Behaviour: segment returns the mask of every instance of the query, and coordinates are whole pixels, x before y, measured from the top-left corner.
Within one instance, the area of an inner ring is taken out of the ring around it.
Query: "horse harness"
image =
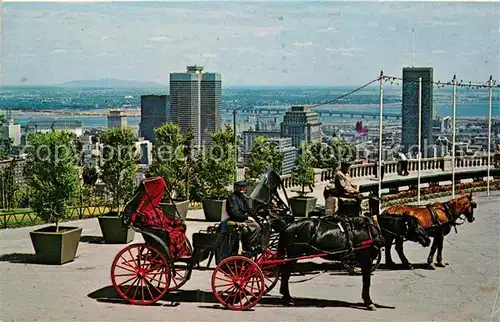
[[[335,220],[329,221],[327,216],[317,220],[322,221],[326,223],[334,225],[336,224],[345,235],[347,243],[347,248],[342,250],[331,252],[319,249],[312,245],[311,246],[311,241],[315,239],[319,231],[320,225],[318,224],[316,229],[309,242],[303,243],[317,251],[324,253],[328,255],[336,255],[342,253],[346,253],[343,258],[347,258],[349,256],[355,251],[367,247],[363,244],[365,243],[369,244],[373,243],[373,237],[371,232],[368,226],[373,225],[368,221],[371,219],[367,218],[368,224],[367,225],[369,238],[366,242],[362,242],[360,246],[354,247],[349,233],[350,229],[353,225],[349,217],[330,217]],[[374,224],[374,226],[378,229]]]
[[[429,204],[425,206],[429,211],[432,217],[433,225],[427,229],[438,227],[440,227],[445,224],[449,224],[455,228],[455,232],[457,232],[456,226],[456,222],[451,215],[451,209],[449,205],[449,202],[443,202],[445,203],[441,203],[445,209],[444,208],[444,212],[447,218],[447,221],[442,223],[439,220],[438,215],[435,209],[433,204]]]

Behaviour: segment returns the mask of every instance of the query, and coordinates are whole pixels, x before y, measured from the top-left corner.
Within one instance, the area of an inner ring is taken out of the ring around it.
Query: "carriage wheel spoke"
[[[135,268],[133,268],[134,270],[129,269],[125,267],[121,266],[117,264],[116,267],[120,268],[124,270],[135,274],[136,273]]]
[[[148,281],[146,279],[144,283],[147,288],[148,292],[151,297],[152,300],[154,297],[150,289],[148,284],[152,284]],[[151,286],[155,287],[152,285],[151,285]]]
[[[157,279],[153,277],[151,278],[149,279],[155,281],[156,281],[156,282],[165,284],[165,285],[168,283],[161,281],[161,276],[160,279]]]
[[[126,280],[118,285],[120,287],[124,284],[129,282],[134,279],[137,279],[138,277],[139,276],[135,275],[134,276]]]
[[[136,264],[133,258],[129,260],[126,260],[123,256],[122,254],[121,258],[125,261],[122,261],[121,264],[123,264],[131,268],[131,269],[135,269],[137,267],[132,265],[131,264],[130,262],[133,262],[135,264]]]
[[[123,293],[127,294],[134,285],[139,279],[139,277],[136,277],[132,284],[130,285],[129,286],[125,292]]]
[[[219,277],[217,277],[215,278],[226,282],[233,282],[232,279],[226,279]]]
[[[125,274],[116,274],[115,277],[121,277],[132,276],[136,276],[136,273],[127,273]]]

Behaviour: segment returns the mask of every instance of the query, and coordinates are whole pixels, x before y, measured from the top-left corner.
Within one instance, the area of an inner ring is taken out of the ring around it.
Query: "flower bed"
[[[382,196],[382,202],[384,207],[405,204],[413,202],[418,199],[418,192],[415,190],[410,190],[387,196]],[[426,200],[449,196],[452,191],[452,185],[445,186],[440,186],[424,188],[420,189],[420,200]],[[487,181],[477,181],[479,182],[463,183],[456,185],[459,191],[468,192],[474,192],[485,191],[487,187]],[[500,190],[500,180],[492,180],[490,183],[490,190]]]

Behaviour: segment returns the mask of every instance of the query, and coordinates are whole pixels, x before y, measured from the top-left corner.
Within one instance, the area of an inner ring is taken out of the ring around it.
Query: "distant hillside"
[[[145,82],[126,80],[122,80],[110,78],[105,79],[91,80],[77,80],[71,81],[56,85],[56,86],[67,87],[80,87],[109,88],[143,88],[168,87],[165,85],[153,82]]]

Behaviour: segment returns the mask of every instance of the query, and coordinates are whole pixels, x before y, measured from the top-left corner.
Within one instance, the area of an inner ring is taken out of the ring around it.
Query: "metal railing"
[[[0,212],[0,228],[4,229],[11,228],[34,225],[35,224],[44,224],[43,220],[38,216],[36,212],[30,209],[21,209],[17,211]],[[107,206],[83,206],[81,207],[68,207],[66,215],[64,218],[65,221],[70,220],[76,220],[95,217],[111,211],[111,208]]]
[[[421,160],[422,167],[421,171],[428,171],[433,170],[446,172],[451,171],[452,165],[452,161],[451,157],[440,157],[436,158],[426,158]],[[479,168],[484,167],[486,170],[488,163],[488,155],[476,156],[470,157],[466,156],[462,157],[456,157],[455,164],[456,168],[464,169],[465,168]],[[350,167],[350,176],[355,179],[359,179],[376,177],[376,163],[367,163],[365,164],[356,164]],[[333,179],[336,171],[329,169],[316,169],[316,183],[326,182]],[[386,161],[384,164],[384,176],[396,175],[398,172],[398,161]],[[292,188],[297,186],[290,174],[282,176],[282,179],[286,188]],[[418,160],[413,160],[408,160],[408,172],[413,173],[418,172]],[[238,168],[238,180],[242,180],[244,178],[245,170],[244,168]],[[490,164],[493,164],[493,156]]]

